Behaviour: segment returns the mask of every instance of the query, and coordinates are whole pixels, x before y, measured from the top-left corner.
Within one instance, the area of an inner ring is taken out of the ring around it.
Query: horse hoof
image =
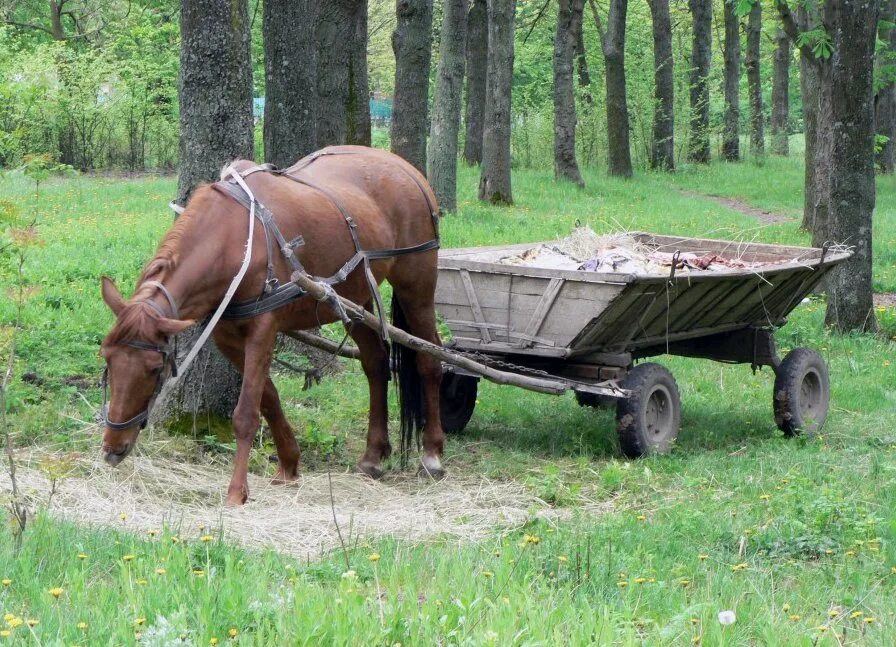
[[[278,469],[271,481],[271,485],[288,485],[295,484],[299,479],[297,472],[295,470],[285,471],[282,469]]]
[[[225,507],[239,507],[245,504],[248,499],[248,492],[245,488],[241,490],[233,492],[229,492],[225,501]]]
[[[363,474],[375,480],[379,480],[384,474],[384,470],[374,464],[366,463],[359,463],[356,467],[356,473]]]
[[[438,481],[443,479],[446,475],[446,471],[440,467],[426,467],[425,465],[421,465],[417,473],[419,477],[425,478]]]

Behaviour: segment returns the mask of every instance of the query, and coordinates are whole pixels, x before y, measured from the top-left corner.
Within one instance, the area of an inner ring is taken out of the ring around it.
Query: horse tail
[[[402,466],[407,466],[409,453],[414,443],[419,450],[421,431],[425,423],[425,403],[422,386],[417,367],[417,351],[393,342],[391,347],[392,369],[397,385],[400,413],[400,445]],[[399,301],[393,293],[392,302],[392,325],[405,331],[410,332],[406,315]]]

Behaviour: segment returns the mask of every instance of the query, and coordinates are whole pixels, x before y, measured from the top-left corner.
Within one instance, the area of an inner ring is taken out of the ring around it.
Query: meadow
[[[7,644],[498,645],[612,644],[625,645],[893,645],[896,618],[896,308],[877,308],[881,334],[834,336],[823,328],[824,302],[820,296],[800,306],[777,336],[782,350],[809,345],[823,354],[831,370],[832,407],[826,428],[815,438],[784,439],[771,418],[772,372],[679,358],[658,358],[677,376],[683,407],[681,434],[671,455],[630,462],[619,459],[612,411],[579,408],[571,396],[555,398],[481,383],[477,411],[465,432],[449,439],[445,463],[450,475],[518,483],[553,514],[531,514],[525,524],[497,528],[483,540],[436,535],[416,540],[374,535],[319,557],[237,547],[220,528],[171,525],[135,533],[125,518],[105,528],[61,521],[52,508],[36,508],[18,548],[12,532],[0,530],[0,645]],[[166,205],[175,190],[174,177],[80,177],[47,181],[39,190],[25,177],[10,174],[0,180],[0,196],[36,222],[37,243],[28,248],[15,369],[6,418],[18,453],[39,452],[61,482],[73,475],[66,465],[97,453],[100,438],[92,419],[100,401],[98,345],[113,319],[99,297],[99,276],[107,273],[127,290],[172,220]],[[443,219],[443,244],[452,247],[544,240],[566,235],[578,221],[600,231],[631,230],[808,245],[808,235],[799,230],[803,168],[794,158],[759,161],[684,168],[672,175],[639,172],[632,181],[608,180],[600,170],[585,170],[587,189],[555,184],[548,170],[515,170],[513,208],[496,208],[476,202],[477,172],[462,168],[458,212]],[[359,367],[345,362],[345,371],[304,392],[302,379],[285,371],[275,376],[303,446],[306,472],[347,471],[360,453],[366,420],[366,387]],[[896,293],[896,179],[881,177],[875,219],[875,290]],[[197,436],[166,445],[184,461],[228,463],[229,440]],[[18,306],[13,266],[6,262],[0,276],[0,356],[6,357]],[[722,196],[782,217],[783,223],[768,224],[705,196]],[[253,465],[258,474],[272,473],[270,439],[261,438]],[[391,478],[413,483],[416,477],[393,462]],[[717,614],[728,609],[737,615],[734,624],[721,624]],[[151,452],[152,439],[137,451]]]

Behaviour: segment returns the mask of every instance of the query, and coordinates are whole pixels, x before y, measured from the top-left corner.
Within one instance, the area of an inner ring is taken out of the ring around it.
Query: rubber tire
[[[787,354],[776,371],[773,395],[773,408],[776,425],[788,436],[795,436],[801,433],[815,434],[824,426],[829,409],[830,389],[828,368],[823,358],[816,351],[801,347],[792,350]]]
[[[651,454],[664,454],[669,452],[679,431],[681,417],[680,394],[676,383],[670,371],[661,365],[654,363],[642,363],[634,367],[620,383],[621,387],[632,392],[631,397],[618,399],[616,412],[617,430],[622,451],[624,455],[630,458],[636,458]],[[654,414],[659,404],[662,419],[658,420]],[[659,433],[652,430],[657,423],[662,427]]]
[[[575,397],[578,404],[583,407],[600,408],[608,408],[616,406],[616,398],[585,392],[575,392]]]
[[[459,374],[452,372],[445,372],[442,377],[440,393],[440,416],[444,432],[450,434],[459,433],[465,428],[472,416],[476,405],[479,378]]]

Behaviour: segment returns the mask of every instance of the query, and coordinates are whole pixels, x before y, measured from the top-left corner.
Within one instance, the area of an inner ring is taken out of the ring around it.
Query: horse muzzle
[[[111,444],[104,443],[102,447],[103,458],[106,463],[113,467],[118,466],[132,451],[136,443],[136,432],[133,440]]]

